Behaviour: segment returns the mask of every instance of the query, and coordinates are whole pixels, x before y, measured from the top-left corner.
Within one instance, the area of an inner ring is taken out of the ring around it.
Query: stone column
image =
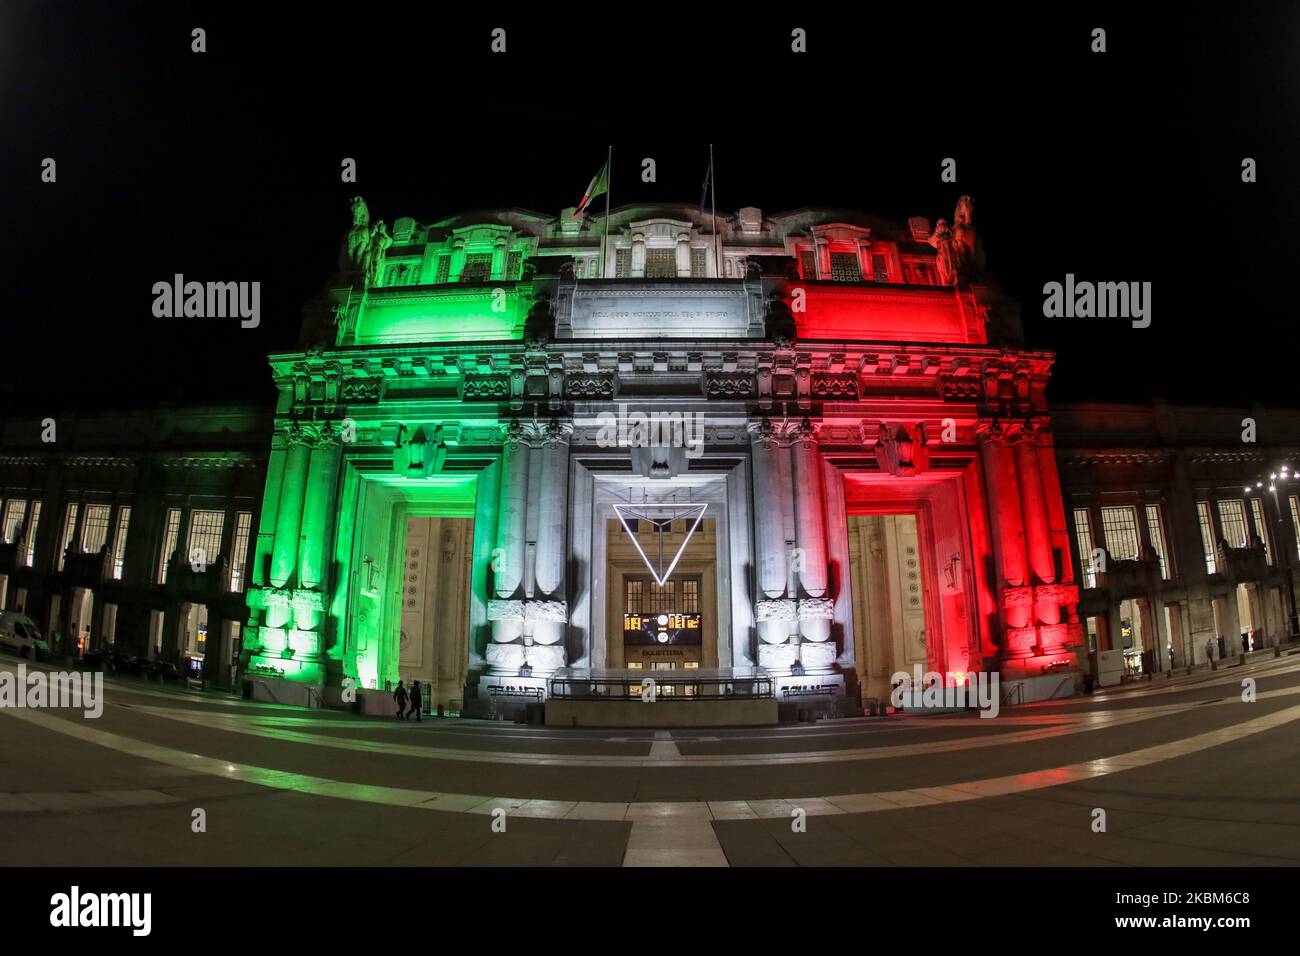
[[[568,502],[567,487],[570,437],[574,428],[569,422],[552,422],[545,426],[541,447],[532,453],[534,467],[540,468],[539,508],[535,568],[536,593],[539,599],[531,601],[525,606],[525,622],[531,624],[532,644],[526,650],[527,660],[539,677],[549,673],[567,664],[564,642],[567,614],[564,588],[566,515]]]
[[[318,589],[326,582],[329,556],[327,550],[329,532],[333,516],[341,446],[339,431],[328,423],[320,431],[311,448],[302,521],[299,566],[299,580],[302,588]]]
[[[821,478],[820,455],[816,435],[811,425],[806,420],[796,431],[791,443],[792,481],[794,492],[797,546],[802,554],[803,562],[799,574],[799,584],[808,597],[824,597],[827,591],[828,581],[825,535],[825,521]]]
[[[645,236],[641,234],[634,234],[632,240],[630,271],[631,277],[643,277],[645,272],[646,258],[646,251]]]
[[[299,426],[293,423],[285,432],[287,448],[284,471],[276,514],[275,537],[272,555],[270,585],[275,588],[291,587],[296,582],[295,573],[297,566],[304,496],[311,450],[311,437]],[[274,627],[281,625],[269,620],[268,625]]]
[[[782,597],[786,591],[788,574],[783,523],[784,506],[788,491],[782,486],[778,457],[784,451],[770,423],[764,420],[748,424],[751,441],[757,560],[757,581],[760,598],[774,599]]]
[[[691,252],[689,244],[690,237],[688,233],[681,233],[677,235],[676,258],[676,270],[678,277],[691,277]]]
[[[493,281],[501,281],[504,277],[505,265],[507,258],[507,242],[505,238],[498,238],[494,243],[492,255],[490,276]]]
[[[795,506],[796,540],[802,562],[798,577],[802,593],[798,605],[799,631],[803,641],[800,647],[800,660],[808,673],[825,673],[831,670],[837,654],[836,644],[830,641],[834,602],[830,599],[821,457],[815,431],[806,419],[795,432],[791,445],[792,479]]]
[[[465,266],[467,256],[464,239],[455,239],[452,244],[451,261],[449,267],[448,281],[452,283],[459,282]]]
[[[515,419],[506,426],[503,437],[497,536],[492,562],[494,572],[493,587],[497,599],[489,601],[488,614],[492,629],[492,641],[485,649],[486,659],[494,674],[515,674],[524,662],[524,649],[521,641],[524,629],[523,602],[516,597],[522,585],[525,561],[528,476],[531,450],[522,424]]]
[[[1002,656],[1017,657],[1027,655],[1038,643],[1038,634],[1033,622],[1033,590],[1028,579],[1022,510],[1015,463],[1007,431],[996,423],[983,422],[977,427],[984,475],[984,485],[997,564],[996,588],[1004,631],[1001,647]]]
[[[759,665],[778,675],[787,674],[797,659],[798,642],[789,640],[797,625],[797,607],[794,599],[786,597],[790,577],[784,523],[784,516],[790,504],[790,489],[785,481],[781,461],[783,456],[788,464],[789,446],[765,418],[747,425],[751,438],[757,588],[755,618],[759,640],[757,649]]]
[[[1013,447],[1025,534],[1026,558],[1035,584],[1055,584],[1055,563],[1053,559],[1046,503],[1039,467],[1036,437],[1032,431],[1025,430]]]

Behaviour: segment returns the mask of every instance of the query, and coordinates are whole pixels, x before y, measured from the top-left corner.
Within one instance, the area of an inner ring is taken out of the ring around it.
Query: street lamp
[[[1283,545],[1280,549],[1282,553],[1282,565],[1286,581],[1287,600],[1289,609],[1289,639],[1300,633],[1300,621],[1297,617],[1297,611],[1294,587],[1290,548]],[[1268,489],[1272,494],[1279,527],[1275,538],[1280,545],[1286,541],[1284,517],[1277,492],[1278,471],[1270,474],[1270,482]],[[1285,463],[1280,469],[1281,479],[1285,481],[1300,479],[1300,472],[1294,472]],[[1256,487],[1262,486],[1262,482],[1257,482]]]

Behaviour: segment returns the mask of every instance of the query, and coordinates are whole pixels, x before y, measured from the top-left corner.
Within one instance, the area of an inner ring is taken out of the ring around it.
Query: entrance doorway
[[[609,614],[606,633],[614,637],[608,644],[608,667],[654,670],[709,668],[718,667],[716,586],[717,522],[706,515],[696,524],[692,516],[674,518],[668,513],[662,521],[631,517],[606,521],[607,606]],[[671,566],[672,572],[661,584],[656,578]]]
[[[885,700],[890,696],[893,674],[900,671],[911,673],[914,664],[929,669],[927,598],[929,594],[921,548],[918,521],[914,514],[851,515],[848,520],[854,622],[861,658],[859,665],[864,697]]]
[[[474,520],[460,517],[412,517],[405,519],[405,541],[398,655],[398,676],[407,684],[420,681],[426,706],[435,711],[439,705],[459,712],[468,669],[468,635],[471,592],[471,562]]]
[[[191,603],[186,603],[181,605],[179,644],[181,657],[189,657],[202,660],[206,652],[208,632],[208,613],[206,605]]]
[[[82,656],[92,648],[92,623],[94,611],[94,592],[85,588],[73,588],[68,611],[69,631],[66,652]]]

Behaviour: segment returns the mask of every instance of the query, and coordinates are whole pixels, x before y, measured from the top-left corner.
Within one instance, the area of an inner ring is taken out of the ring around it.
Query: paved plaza
[[[570,730],[453,718],[406,722],[276,706],[109,677],[102,717],[88,720],[78,710],[0,709],[0,844],[10,865],[598,865],[603,866],[1274,865],[1300,862],[1300,660],[1282,657],[1060,702],[1003,709],[999,717],[898,715],[743,730],[666,731]],[[1242,701],[1243,678],[1255,681],[1255,701]],[[0,658],[0,669],[15,670],[13,658]]]

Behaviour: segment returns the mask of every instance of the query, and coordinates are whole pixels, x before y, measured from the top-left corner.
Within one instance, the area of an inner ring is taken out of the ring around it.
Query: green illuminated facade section
[[[532,297],[532,283],[514,282],[497,286],[468,289],[446,289],[372,293],[367,296],[348,345],[380,345],[419,342],[473,342],[522,339],[525,320]]]
[[[270,358],[280,398],[247,597],[250,614],[244,634],[249,676],[276,677],[309,684],[337,685],[348,676],[369,689],[398,680],[407,525],[413,517],[472,521],[470,641],[486,639],[488,570],[497,532],[497,475],[503,446],[497,403],[511,392],[510,365],[530,313],[541,298],[527,264],[538,239],[501,224],[416,228],[413,220],[371,224],[366,205],[353,200],[353,226],[344,238],[337,274],[304,313],[302,351]]]

